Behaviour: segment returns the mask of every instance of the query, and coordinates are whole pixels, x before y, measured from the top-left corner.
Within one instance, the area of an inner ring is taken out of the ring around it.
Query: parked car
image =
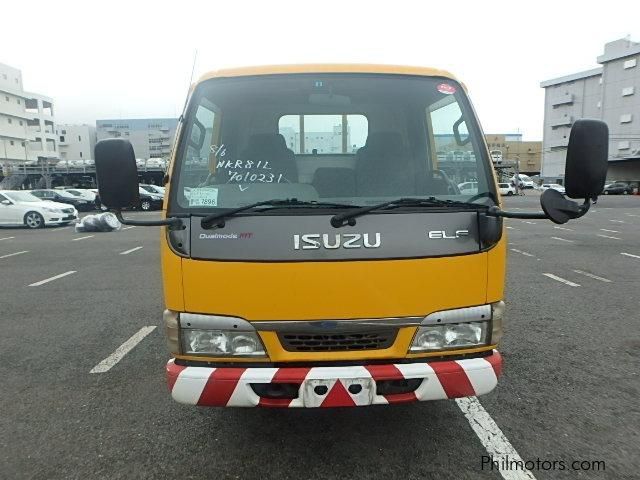
[[[526,189],[530,188],[533,189],[535,184],[533,180],[528,176],[523,174],[519,174],[518,176],[518,180],[516,179],[516,175],[515,175],[510,179],[514,186],[516,182],[517,181],[520,187],[521,188]]]
[[[69,193],[79,198],[85,199],[91,202],[95,202],[96,193],[89,189],[81,189],[77,188],[79,189],[64,189],[64,191]]]
[[[139,186],[143,189],[149,193],[156,194],[158,194],[164,196],[165,192],[165,188],[156,185],[146,184],[140,184]]]
[[[75,207],[70,204],[58,203],[43,200],[27,191],[4,190],[6,191],[0,191],[0,224],[3,225],[25,226],[32,229],[41,228],[47,225],[63,225],[68,224],[78,218],[78,213]]]
[[[514,186],[509,183],[499,183],[498,185],[499,189],[499,193],[502,195],[511,196],[516,194],[516,191]]]
[[[473,195],[478,193],[478,183],[476,182],[464,182],[457,185],[459,189],[461,194],[466,195]]]
[[[139,189],[140,203],[138,207],[142,210],[146,211],[151,210],[158,210],[162,208],[163,194],[151,193],[144,189],[140,185]]]
[[[158,210],[162,208],[163,199],[163,195],[148,192],[141,187],[139,187],[139,193],[140,203],[133,209],[139,209],[145,211],[154,210]],[[95,204],[96,208],[103,211],[107,210],[106,206],[102,205],[100,199],[99,194],[96,194],[95,200]]]
[[[620,182],[615,182],[608,185],[606,185],[602,193],[606,195],[621,194],[625,195],[633,193],[633,189],[630,185]]]
[[[159,158],[150,158],[146,160],[146,167],[149,168],[163,168],[165,167],[165,163],[163,159]]]
[[[76,196],[63,190],[52,190],[43,189],[41,190],[33,190],[29,192],[42,200],[46,200],[73,205],[78,211],[88,211],[92,210],[94,206],[93,202]]]
[[[566,193],[565,189],[562,185],[554,183],[552,184],[542,184],[541,189],[542,190],[552,189],[556,190],[561,193],[564,194]]]

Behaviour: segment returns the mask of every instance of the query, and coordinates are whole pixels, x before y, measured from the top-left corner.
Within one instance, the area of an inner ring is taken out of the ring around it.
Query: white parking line
[[[530,225],[534,225],[537,223],[535,222],[527,221],[523,221],[523,223],[532,224]]]
[[[126,230],[134,228],[136,228],[136,226],[128,226],[123,228],[122,229],[122,230]]]
[[[39,286],[47,283],[60,278],[76,273],[76,271],[69,271],[64,273],[63,273],[46,279],[41,281],[30,284],[29,286]]]
[[[563,227],[555,226],[553,227],[556,229],[567,231],[575,231],[572,229]]]
[[[627,213],[625,213],[625,215],[633,217],[639,217],[640,215],[633,214]]]
[[[550,237],[553,239],[566,242],[572,243],[576,242],[574,240],[570,240],[558,237]]]
[[[610,222],[619,223],[623,223],[623,224],[626,222],[619,220],[610,220]]]
[[[157,326],[147,326],[142,328],[113,352],[112,354],[103,360],[92,369],[89,373],[103,373],[108,371],[115,365],[130,351],[141,341],[154,330]]]
[[[573,272],[584,275],[591,278],[604,282],[608,283],[612,283],[612,281],[608,279],[586,272],[579,270],[573,270]]]
[[[599,230],[611,233],[619,233],[621,232],[613,230],[607,229],[602,229],[602,228]]]
[[[631,257],[640,259],[640,256],[636,255],[623,252],[621,252],[621,255],[623,255]]]
[[[528,470],[510,469],[504,469],[514,462],[519,465],[525,465],[521,457],[489,414],[483,407],[476,397],[465,397],[455,399],[457,404],[489,455],[492,457],[492,461],[497,462],[498,471],[505,480],[535,480],[535,476]]]
[[[534,257],[535,255],[513,248],[511,248],[511,251],[522,254],[523,255],[530,257]]]
[[[555,280],[573,287],[579,287],[580,285],[552,274],[548,273],[543,273],[543,275]]]
[[[94,237],[94,235],[90,235],[88,236],[81,237],[73,239],[71,240],[73,241],[77,241],[85,239]]]
[[[605,235],[601,234],[597,234],[598,237],[606,238],[611,239],[621,240],[621,238],[612,236]]]
[[[144,246],[140,246],[120,253],[122,255],[126,255],[138,250],[142,249],[143,247]]]
[[[12,236],[10,237],[8,237],[0,238],[0,241],[12,239],[16,238]]]
[[[511,229],[514,230],[514,228],[510,226],[506,226],[507,229]]]
[[[2,259],[18,255],[26,253],[28,253],[28,251],[21,251],[10,254],[8,254],[1,256],[0,255],[0,259]]]

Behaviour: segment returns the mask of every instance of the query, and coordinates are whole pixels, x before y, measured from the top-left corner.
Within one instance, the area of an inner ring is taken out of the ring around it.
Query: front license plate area
[[[371,378],[351,378],[347,379],[310,379],[305,382],[303,392],[303,399],[305,407],[329,407],[352,406],[361,406],[370,405],[373,401],[375,394],[375,381]]]

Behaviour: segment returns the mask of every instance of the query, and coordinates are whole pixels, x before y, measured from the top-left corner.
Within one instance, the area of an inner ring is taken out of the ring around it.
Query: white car
[[[533,189],[535,185],[534,181],[528,176],[523,174],[519,174],[519,185],[523,188],[529,188]],[[516,180],[516,176],[515,175],[510,179],[515,185]]]
[[[69,193],[79,198],[82,198],[88,200],[95,203],[96,193],[89,189],[77,189],[71,188],[73,189],[64,189],[64,191]]]
[[[511,196],[516,194],[516,191],[514,186],[509,183],[498,183],[498,188],[501,195]]]
[[[565,188],[561,185],[557,184],[553,183],[555,184],[542,184],[541,188],[543,191],[548,189],[552,189],[556,190],[562,194],[566,194]]]
[[[78,219],[78,212],[72,205],[49,201],[44,201],[28,192],[23,191],[4,190],[0,192],[0,225],[25,226],[32,229],[41,228],[47,225],[62,225],[70,223]]]
[[[458,183],[458,187],[462,195],[474,195],[478,193],[478,182],[464,182],[459,184]]]
[[[165,192],[165,188],[156,185],[146,184],[140,184],[139,187],[143,189],[149,193],[156,194],[164,196]]]

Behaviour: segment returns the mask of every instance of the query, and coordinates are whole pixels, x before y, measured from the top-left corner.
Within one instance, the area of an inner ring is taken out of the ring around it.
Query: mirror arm
[[[493,206],[487,210],[486,215],[494,217],[514,218],[523,219],[546,219],[549,217],[543,212],[521,212],[505,211],[496,206]]]
[[[110,210],[116,217],[120,223],[127,225],[136,226],[167,226],[171,227],[175,229],[179,229],[183,227],[183,223],[181,218],[176,217],[172,217],[164,219],[158,220],[132,220],[126,219],[122,216],[122,212],[119,210]]]
[[[591,206],[591,202],[589,198],[586,198],[583,203],[583,204],[579,206],[579,211],[576,217],[573,218],[579,218],[585,215],[589,210]]]
[[[521,212],[505,211],[496,206],[493,206],[488,209],[486,213],[487,216],[498,217],[522,219],[549,219],[550,217],[544,212]],[[585,199],[582,205],[578,206],[572,202],[577,208],[572,208],[567,211],[572,219],[580,218],[586,214],[590,209],[591,203],[590,199]]]

